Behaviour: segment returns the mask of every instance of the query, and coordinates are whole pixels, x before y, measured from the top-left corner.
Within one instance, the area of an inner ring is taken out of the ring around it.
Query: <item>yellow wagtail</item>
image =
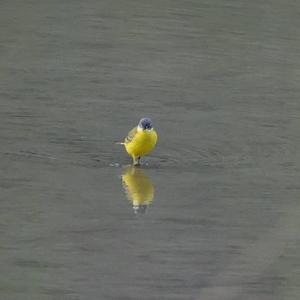
[[[152,122],[150,118],[142,118],[137,126],[132,129],[128,134],[123,143],[118,143],[124,145],[128,154],[132,157],[134,165],[140,165],[140,161],[141,157],[149,153],[155,146],[157,142],[158,136],[156,132],[153,127]]]

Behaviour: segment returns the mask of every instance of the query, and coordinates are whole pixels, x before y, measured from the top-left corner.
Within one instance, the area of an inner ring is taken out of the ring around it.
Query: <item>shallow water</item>
[[[24,3],[17,1],[2,1],[0,12],[0,157],[0,252],[1,260],[0,299],[68,299],[72,300],[111,299],[260,299],[300,299],[300,202],[299,167],[300,60],[299,19],[300,5],[294,1],[160,1],[31,1]],[[129,169],[130,160],[116,141],[120,141],[141,116],[151,116],[160,136],[158,147],[145,161],[140,169]]]

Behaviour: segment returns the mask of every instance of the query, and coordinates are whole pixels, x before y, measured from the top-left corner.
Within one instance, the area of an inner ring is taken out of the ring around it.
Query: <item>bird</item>
[[[128,154],[132,157],[134,166],[140,166],[141,157],[144,156],[153,150],[156,144],[158,139],[158,135],[153,126],[152,120],[147,117],[143,117],[145,118],[141,118],[137,126],[130,130],[123,143],[117,143],[124,145],[126,150]]]

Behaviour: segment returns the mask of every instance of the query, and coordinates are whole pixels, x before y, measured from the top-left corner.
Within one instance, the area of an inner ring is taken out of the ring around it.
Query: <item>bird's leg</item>
[[[133,162],[134,167],[137,163],[137,160],[135,156],[132,156]]]
[[[133,165],[135,166],[139,166],[140,165],[140,161],[141,157],[139,156],[137,157],[133,156]]]

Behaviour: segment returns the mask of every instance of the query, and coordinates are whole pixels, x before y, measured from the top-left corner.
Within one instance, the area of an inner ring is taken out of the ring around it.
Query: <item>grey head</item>
[[[138,126],[144,130],[151,130],[153,128],[153,124],[151,119],[149,118],[145,118],[147,117],[143,118],[139,121],[139,122]]]

